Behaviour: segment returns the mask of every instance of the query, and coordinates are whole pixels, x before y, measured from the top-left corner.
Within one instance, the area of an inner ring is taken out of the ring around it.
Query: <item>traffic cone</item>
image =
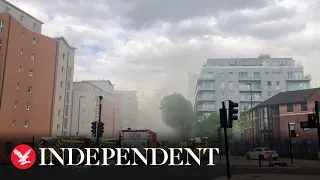
[[[268,157],[269,165],[269,166],[273,166],[273,163],[272,154],[269,154],[269,159]]]

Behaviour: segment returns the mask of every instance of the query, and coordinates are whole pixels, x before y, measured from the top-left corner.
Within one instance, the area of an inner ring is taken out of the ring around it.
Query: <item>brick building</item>
[[[288,122],[290,125],[290,130],[294,130],[298,133],[300,133],[300,140],[306,140],[313,141],[317,140],[317,129],[300,129],[300,121],[307,121],[307,113],[314,113],[314,107],[315,101],[320,101],[320,88],[313,88],[315,89],[310,89],[278,93],[278,94],[270,98],[253,108],[253,128],[252,125],[252,121],[247,121],[244,125],[244,132],[246,141],[252,141],[252,136],[254,136],[254,142],[278,141],[287,140],[288,138]]]

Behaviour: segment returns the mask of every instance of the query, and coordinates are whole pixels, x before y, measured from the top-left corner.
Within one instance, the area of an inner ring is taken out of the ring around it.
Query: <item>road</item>
[[[125,168],[115,167],[103,167],[94,169],[88,168],[81,168],[77,167],[73,169],[69,167],[34,167],[28,170],[19,170],[12,167],[1,167],[0,172],[0,180],[24,180],[32,178],[45,178],[45,180],[56,180],[61,178],[64,179],[70,178],[71,179],[96,178],[100,177],[104,179],[115,179],[119,180],[131,178],[137,178],[149,180],[152,179],[179,178],[177,179],[193,180],[197,179],[208,180],[218,177],[226,176],[226,165],[219,164],[221,165],[194,168],[178,167],[129,167]],[[316,167],[314,168],[292,167],[262,167],[262,168],[250,166],[238,165],[231,165],[231,175],[254,173],[255,174],[285,174],[308,175],[320,175],[320,168]]]

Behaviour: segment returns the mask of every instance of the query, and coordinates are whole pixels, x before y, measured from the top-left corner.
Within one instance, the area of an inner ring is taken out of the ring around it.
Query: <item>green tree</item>
[[[234,126],[232,130],[233,133],[232,133],[235,139],[240,140],[241,137],[240,136],[244,131],[244,127],[245,123],[250,121],[251,113],[250,111],[242,113],[241,114],[240,118],[236,121],[234,121]]]
[[[173,93],[175,94],[168,95],[164,97],[163,98],[160,104],[160,109],[162,112],[162,119],[166,125],[175,129],[181,133],[182,137],[183,137],[187,139],[190,137],[188,137],[190,133],[195,126],[195,122],[196,118],[195,114],[193,110],[191,102],[186,99],[182,94],[178,93]]]
[[[208,116],[204,117],[204,120],[198,124],[198,135],[202,137],[208,137],[209,139],[218,137],[217,136],[217,131],[219,126],[220,128],[220,118],[218,113],[217,112],[213,112]]]

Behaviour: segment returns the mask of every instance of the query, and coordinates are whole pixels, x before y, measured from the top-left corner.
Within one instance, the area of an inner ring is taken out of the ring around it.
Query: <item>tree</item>
[[[244,127],[245,123],[250,121],[251,113],[249,110],[248,112],[246,112],[242,113],[239,119],[240,120],[234,121],[233,133],[234,139],[239,140],[241,139],[241,136],[240,136],[244,131]]]
[[[204,120],[201,122],[199,124],[197,130],[198,128],[198,135],[202,137],[208,137],[209,139],[218,137],[217,136],[217,131],[219,126],[220,128],[220,118],[218,113],[217,112],[213,112],[208,116],[204,117]]]
[[[195,126],[195,121],[196,119],[195,114],[193,110],[191,102],[187,100],[186,99],[182,94],[178,93],[173,93],[175,94],[168,95],[163,98],[160,104],[160,109],[162,112],[162,119],[166,125],[173,128],[177,130],[181,133],[181,135],[187,139],[188,139],[188,136],[191,131]]]

